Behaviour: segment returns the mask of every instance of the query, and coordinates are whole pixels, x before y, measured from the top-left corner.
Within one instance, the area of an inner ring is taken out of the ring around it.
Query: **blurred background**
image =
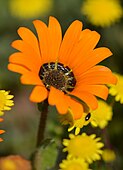
[[[121,73],[119,74],[123,75],[123,21],[122,14],[118,11],[123,8],[123,2],[120,2],[118,10],[116,19],[109,18],[108,24],[104,22],[103,14],[100,18],[101,24],[97,22],[97,24],[93,23],[89,18],[83,8],[84,4],[87,0],[41,0],[0,0],[0,89],[10,90],[10,94],[14,94],[14,102],[15,104],[9,112],[6,111],[4,117],[4,122],[0,124],[0,129],[5,129],[6,133],[2,135],[4,142],[0,143],[0,156],[3,156],[11,154],[20,154],[25,157],[29,158],[35,147],[36,143],[36,138],[38,126],[39,118],[40,115],[37,106],[29,101],[29,97],[32,87],[20,84],[19,75],[15,73],[11,72],[7,70],[8,60],[9,56],[14,51],[10,45],[12,41],[18,38],[17,29],[21,26],[25,26],[34,31],[32,20],[39,19],[48,24],[48,19],[50,15],[56,17],[59,21],[62,27],[63,34],[72,21],[77,19],[83,22],[84,28],[88,28],[92,30],[95,30],[101,34],[101,39],[98,46],[105,46],[111,49],[113,56],[102,63],[104,65],[108,66],[114,72]],[[112,146],[115,151],[116,155],[116,159],[113,163],[111,169],[123,170],[123,166],[123,110],[123,105],[116,101],[113,108],[113,118],[108,125],[107,129],[108,133],[108,137]],[[59,144],[66,128],[61,125],[58,120],[58,115],[55,109],[50,107],[49,110],[48,121],[48,125],[46,131],[46,136],[55,138],[58,144]],[[101,10],[105,13],[110,15],[110,11],[102,6]],[[98,12],[94,11],[94,15],[98,16]]]

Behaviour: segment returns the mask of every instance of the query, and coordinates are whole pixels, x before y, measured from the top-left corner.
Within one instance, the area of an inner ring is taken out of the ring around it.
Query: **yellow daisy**
[[[12,15],[23,19],[27,19],[40,16],[40,15],[44,15],[50,11],[53,5],[53,1],[51,0],[25,0],[27,1],[23,0],[10,0],[10,11],[12,14]]]
[[[81,135],[76,136],[72,134],[69,135],[70,139],[64,139],[63,141],[63,145],[66,147],[62,150],[65,152],[67,151],[70,158],[75,157],[79,158],[78,157],[83,159],[89,163],[92,163],[94,161],[99,160],[101,159],[100,154],[102,154],[102,150],[101,149],[104,145],[104,144],[100,142],[100,138],[96,138],[96,136],[97,135],[93,134],[89,136],[85,133],[84,133]]]
[[[11,110],[11,107],[9,107],[14,105],[14,103],[12,99],[14,96],[13,95],[9,95],[9,91],[1,90],[0,91],[0,116],[4,114],[4,112],[2,111],[7,110]]]
[[[97,26],[103,26],[101,27],[109,26],[113,23],[120,19],[121,18],[123,14],[123,10],[121,5],[119,1],[120,0],[85,0],[84,4],[83,2],[82,8],[81,10],[83,14],[87,16],[88,20],[93,24]]]
[[[87,113],[83,112],[83,116],[79,119],[77,119],[75,120],[71,109],[69,109],[68,113],[64,115],[61,115],[60,118],[60,122],[64,125],[68,125],[69,123],[70,127],[68,129],[69,132],[73,130],[75,127],[75,135],[78,135],[79,134],[82,127],[86,125],[88,125],[91,120],[90,117],[91,119],[91,113]]]
[[[113,85],[109,85],[110,89],[109,90],[109,94],[112,94],[110,95],[115,96],[115,101],[119,101],[122,105],[123,103],[123,76],[117,73],[115,73],[116,78],[117,76],[117,80],[118,80],[116,85],[115,86]]]
[[[116,155],[114,151],[110,149],[104,149],[102,156],[103,160],[106,162],[111,162],[115,160],[116,159]]]
[[[89,170],[88,168],[88,164],[82,159],[80,158],[71,158],[73,159],[66,158],[68,159],[61,161],[63,162],[59,164],[60,170]]]
[[[0,130],[0,134],[3,134],[5,131],[4,130]],[[2,120],[4,119],[0,118],[0,122],[4,121]],[[0,142],[4,141],[2,140],[4,139],[0,138]]]
[[[99,100],[98,103],[98,108],[94,111],[91,112],[91,121],[90,121],[92,125],[93,126],[97,127],[98,125],[101,129],[105,128],[106,125],[107,127],[108,121],[109,121],[111,120],[113,115],[112,108],[112,107],[105,102],[101,100]]]

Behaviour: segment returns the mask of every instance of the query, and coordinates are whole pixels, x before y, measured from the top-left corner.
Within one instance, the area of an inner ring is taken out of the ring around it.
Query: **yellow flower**
[[[69,132],[73,130],[75,127],[75,135],[78,135],[80,133],[80,129],[84,126],[89,124],[91,116],[91,115],[92,114],[83,112],[83,114],[81,118],[79,119],[77,119],[75,120],[71,109],[69,109],[67,114],[63,115],[60,116],[60,122],[64,125],[65,125],[69,124],[70,126],[68,129]]]
[[[85,1],[82,6],[82,10],[83,14],[87,16],[88,20],[93,24],[97,26],[103,26],[101,27],[109,26],[113,23],[120,19],[121,18],[123,14],[123,10],[120,4],[119,0],[85,0]]]
[[[100,142],[100,138],[96,138],[96,136],[97,135],[93,134],[89,136],[84,133],[81,135],[76,136],[72,134],[69,135],[70,139],[64,139],[63,141],[63,145],[66,147],[62,150],[65,152],[67,151],[70,158],[74,157],[81,158],[88,162],[88,163],[92,163],[94,161],[99,160],[101,159],[100,154],[102,154],[102,150],[101,149],[104,145],[104,144]]]
[[[110,121],[112,118],[113,113],[112,111],[112,107],[105,102],[101,100],[99,100],[98,103],[98,108],[90,113],[85,113],[84,111],[83,115],[80,119],[76,119],[76,121],[73,117],[72,110],[69,109],[69,112],[67,114],[63,115],[60,117],[60,121],[65,125],[70,124],[70,127],[68,129],[69,132],[75,128],[75,135],[78,135],[79,134],[82,127],[89,124],[90,122],[91,124],[91,125],[95,127],[99,126],[101,129],[105,128],[106,125],[107,127],[108,121]]]
[[[115,152],[112,150],[108,149],[104,149],[102,156],[103,160],[106,162],[111,162],[115,160],[116,158]]]
[[[88,165],[83,159],[79,158],[73,158],[71,159],[67,158],[67,159],[62,161],[62,163],[60,163],[59,168],[60,166],[60,170],[89,170],[88,167]]]
[[[3,134],[5,131],[4,130],[0,130],[0,134]],[[0,122],[4,121],[2,120],[4,119],[0,118]],[[2,140],[4,139],[0,138],[0,142],[4,141]]]
[[[98,126],[102,129],[106,127],[104,126],[107,126],[109,120],[110,121],[112,118],[113,113],[112,111],[112,107],[105,102],[101,100],[99,100],[98,103],[98,108],[96,110],[91,112],[91,122],[92,126],[96,126],[94,127]]]
[[[53,1],[51,0],[10,0],[10,10],[13,16],[20,17],[18,18],[26,19],[41,16],[39,15],[44,15],[50,11],[52,7],[53,3]]]
[[[119,101],[122,105],[123,103],[123,76],[117,73],[115,73],[116,78],[117,76],[117,80],[118,80],[116,85],[115,86],[113,85],[109,85],[110,89],[109,90],[109,94],[112,94],[110,95],[115,96],[115,101]]]
[[[0,170],[31,170],[32,168],[31,167],[31,163],[27,160],[26,160],[20,156],[16,155],[12,155],[5,157],[1,157],[0,160]]]
[[[9,95],[9,91],[1,90],[0,91],[0,116],[4,114],[4,112],[2,111],[7,110],[11,110],[11,107],[9,107],[14,105],[13,100],[11,100],[14,96],[13,95]]]

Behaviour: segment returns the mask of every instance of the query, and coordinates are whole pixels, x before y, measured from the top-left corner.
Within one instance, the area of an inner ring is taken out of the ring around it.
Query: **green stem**
[[[37,137],[37,145],[35,146],[39,147],[44,139],[44,135],[46,124],[47,117],[48,111],[48,103],[47,99],[41,104],[38,104],[39,107],[38,107],[41,112],[40,120],[39,125]],[[39,106],[41,105],[41,107]]]

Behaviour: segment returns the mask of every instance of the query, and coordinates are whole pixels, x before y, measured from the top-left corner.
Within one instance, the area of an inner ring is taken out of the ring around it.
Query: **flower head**
[[[95,25],[105,27],[105,26],[109,26],[113,23],[120,19],[121,18],[123,14],[123,10],[121,5],[120,4],[119,0],[85,0],[85,1],[82,6],[82,10],[83,14],[85,14],[90,22]]]
[[[13,16],[18,17],[23,19],[27,19],[35,17],[39,17],[40,15],[44,15],[48,13],[51,9],[53,5],[53,0],[25,0],[27,1],[23,0],[10,0],[9,3],[10,8],[10,12],[11,12]]]
[[[2,111],[7,110],[11,110],[11,106],[13,106],[14,105],[13,100],[11,100],[14,96],[13,95],[9,95],[9,91],[1,90],[0,91],[0,116],[4,114],[4,112]]]
[[[27,160],[21,157],[22,156],[15,155],[11,155],[6,157],[1,157],[0,160],[0,170],[31,170],[32,168],[31,167],[31,163]]]
[[[9,59],[10,64],[8,65],[8,69],[15,72],[22,74],[21,79],[21,83],[26,84],[31,84],[35,86],[30,96],[30,100],[33,102],[41,102],[48,98],[49,105],[55,105],[57,109],[60,114],[66,114],[69,108],[72,110],[74,115],[74,119],[77,119],[81,117],[84,110],[83,105],[80,100],[84,102],[93,110],[97,108],[98,104],[97,100],[95,96],[106,99],[108,94],[108,88],[104,85],[110,83],[116,84],[116,77],[112,74],[111,70],[104,66],[95,66],[100,62],[113,54],[111,52],[107,47],[102,47],[94,49],[99,40],[100,36],[97,32],[86,29],[82,31],[82,23],[77,20],[72,23],[69,27],[64,36],[62,41],[62,36],[60,24],[54,17],[50,17],[48,27],[41,20],[36,20],[33,22],[37,32],[38,38],[28,29],[24,27],[18,28],[18,33],[22,40],[17,40],[12,43],[12,47],[20,51],[11,55]]]
[[[89,136],[84,133],[81,135],[76,136],[72,134],[69,135],[70,139],[65,139],[63,140],[63,144],[65,147],[63,150],[64,152],[67,151],[69,155],[69,157],[75,157],[79,158],[78,157],[83,159],[89,163],[93,163],[91,162],[101,159],[100,154],[102,154],[102,150],[101,149],[104,145],[103,143],[99,142],[100,140],[100,138],[96,138],[96,136],[97,135],[93,134]]]
[[[119,101],[122,105],[123,103],[123,76],[117,73],[115,73],[116,78],[117,76],[117,80],[118,80],[116,85],[115,86],[113,85],[109,85],[110,89],[109,88],[109,93],[113,96],[115,96],[115,101]]]
[[[105,102],[101,100],[99,100],[98,103],[98,108],[95,110],[91,112],[91,121],[90,121],[93,127],[94,126],[98,126],[102,129],[106,127],[104,126],[107,126],[109,120],[110,121],[112,118],[113,113],[112,111],[112,107]]]
[[[88,165],[83,159],[79,158],[73,158],[71,159],[67,158],[67,159],[62,161],[59,166],[60,168],[60,170],[89,170],[88,167]]]
[[[0,130],[0,134],[3,134],[5,131],[4,130]],[[2,120],[4,119],[0,118],[0,122],[4,121]],[[2,140],[4,139],[0,138],[0,142],[4,141]]]
[[[104,149],[103,152],[102,157],[105,162],[111,162],[115,160],[116,159],[116,155],[114,151],[110,149]]]

